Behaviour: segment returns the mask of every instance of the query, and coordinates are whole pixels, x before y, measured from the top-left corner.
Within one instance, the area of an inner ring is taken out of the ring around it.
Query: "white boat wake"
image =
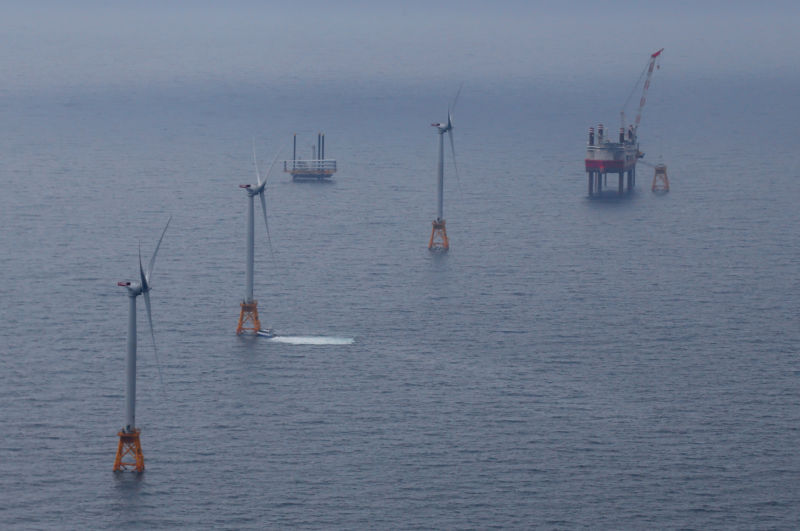
[[[270,339],[271,341],[275,342],[298,345],[348,345],[354,342],[354,338],[327,336],[276,336]]]

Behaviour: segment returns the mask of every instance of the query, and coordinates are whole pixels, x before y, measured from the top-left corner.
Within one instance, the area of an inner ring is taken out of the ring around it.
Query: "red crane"
[[[641,121],[642,111],[646,101],[646,95],[649,88],[651,79],[656,62],[657,59],[663,51],[664,47],[651,55],[647,72],[647,76],[643,88],[639,107],[637,113],[633,130],[635,136],[638,130],[638,127]]]

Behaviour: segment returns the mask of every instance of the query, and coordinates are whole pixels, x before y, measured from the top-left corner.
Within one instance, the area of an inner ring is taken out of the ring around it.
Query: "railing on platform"
[[[326,174],[336,172],[337,168],[336,159],[320,159],[316,160],[284,160],[284,172],[295,173]]]

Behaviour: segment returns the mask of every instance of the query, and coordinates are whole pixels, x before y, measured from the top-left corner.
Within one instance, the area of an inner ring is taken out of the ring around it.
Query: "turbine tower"
[[[170,217],[158,241],[146,271],[142,268],[141,249],[139,251],[139,282],[118,282],[118,286],[126,287],[129,300],[128,333],[127,340],[125,407],[125,425],[119,432],[119,442],[114,467],[114,472],[132,470],[143,473],[145,466],[139,438],[140,430],[135,427],[136,376],[137,326],[136,299],[140,294],[144,296],[147,316],[157,364],[159,367],[153,327],[149,294],[151,287],[151,275],[155,264],[156,256],[172,217]],[[123,461],[129,457],[134,461]]]
[[[453,103],[452,107],[448,107],[448,116],[446,124],[438,123],[432,123],[431,126],[436,127],[439,135],[437,175],[437,217],[432,223],[432,231],[429,243],[429,249],[447,251],[449,248],[449,241],[446,232],[446,224],[443,213],[444,171],[444,135],[447,133],[450,143],[456,177],[458,177],[458,173],[455,154],[453,135],[453,116],[455,107],[461,89],[459,88]]]
[[[262,180],[259,169],[254,144],[253,151],[253,158],[257,179],[257,185],[246,184],[238,186],[247,192],[248,205],[247,210],[246,272],[245,289],[245,295],[241,305],[240,315],[236,332],[238,335],[245,331],[251,331],[257,335],[272,336],[271,330],[262,330],[258,314],[258,301],[254,299],[254,210],[254,197],[258,196],[261,202],[269,247],[272,251],[267,218],[267,209],[265,195],[266,177]],[[279,152],[273,161],[268,172],[267,177],[278,158]]]

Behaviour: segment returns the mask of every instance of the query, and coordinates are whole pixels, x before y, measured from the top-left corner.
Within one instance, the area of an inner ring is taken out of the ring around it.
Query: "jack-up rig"
[[[626,126],[624,109],[621,113],[621,126],[619,132],[618,142],[612,142],[601,123],[598,127],[596,138],[593,126],[589,128],[589,135],[585,165],[585,170],[588,176],[588,193],[590,197],[601,194],[604,184],[607,184],[607,173],[618,173],[618,192],[621,196],[626,191],[624,176],[627,172],[627,192],[632,191],[635,185],[636,171],[636,162],[645,155],[639,151],[638,130],[652,75],[658,59],[663,51],[663,48],[650,55],[648,64],[646,68],[646,78],[643,87],[635,123]]]
[[[241,310],[236,331],[237,335],[241,334],[246,331],[250,331],[260,336],[273,337],[275,333],[270,329],[262,329],[258,314],[258,301],[254,299],[253,293],[254,273],[254,197],[258,196],[261,202],[269,247],[272,249],[267,218],[267,208],[265,194],[267,179],[279,155],[274,158],[266,177],[262,180],[259,169],[254,144],[253,151],[253,157],[257,178],[257,185],[246,184],[238,186],[247,192],[248,205],[247,210],[246,272],[246,279],[245,296],[241,304]]]
[[[151,276],[158,251],[171,219],[170,217],[159,239],[149,263],[147,271],[143,269],[141,258],[141,249],[139,253],[139,282],[118,282],[118,286],[125,287],[129,298],[129,308],[126,365],[125,416],[125,426],[118,432],[119,440],[113,471],[117,472],[130,470],[141,473],[145,470],[144,460],[139,437],[140,431],[135,424],[136,378],[137,325],[136,298],[140,295],[144,296],[147,316],[157,364],[159,367],[155,340],[154,335],[149,294],[151,287]]]
[[[458,177],[458,172],[455,153],[453,134],[453,117],[455,108],[460,92],[460,87],[453,101],[452,107],[448,105],[448,115],[446,124],[438,123],[432,123],[431,126],[436,127],[439,136],[438,151],[437,178],[437,217],[432,223],[432,231],[428,247],[431,250],[446,251],[449,249],[449,242],[446,230],[446,224],[443,213],[444,171],[444,135],[447,133],[450,143],[456,177]]]
[[[290,161],[284,161],[284,167],[283,171],[292,175],[293,180],[297,181],[308,180],[315,180],[319,181],[331,179],[333,175],[337,170],[337,163],[335,159],[325,159],[325,134],[320,132],[317,137],[317,143],[316,147],[312,146],[312,159],[297,159],[297,134],[293,135],[293,159]]]

